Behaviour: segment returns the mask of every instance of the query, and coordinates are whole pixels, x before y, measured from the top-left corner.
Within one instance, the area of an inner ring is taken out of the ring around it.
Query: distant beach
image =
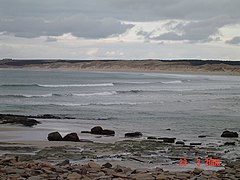
[[[54,70],[59,70],[86,71],[98,71],[121,72],[135,72],[170,73],[183,73],[202,74],[236,75],[240,74],[240,61],[231,61],[209,60],[13,60],[9,60],[4,60],[0,61],[0,68],[26,68],[43,70],[46,69]]]

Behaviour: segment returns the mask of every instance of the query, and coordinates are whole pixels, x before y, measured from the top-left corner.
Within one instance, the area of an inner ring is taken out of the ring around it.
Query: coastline
[[[42,168],[38,169],[40,174],[34,174],[36,169],[29,167],[29,175],[42,177],[46,179],[50,178],[51,174],[61,174],[63,179],[71,175],[76,172],[73,166],[78,166],[79,170],[83,165],[87,170],[85,175],[78,172],[73,176],[93,179],[92,167],[88,164],[93,161],[98,168],[95,172],[101,177],[106,176],[110,179],[116,178],[131,179],[137,179],[135,175],[142,177],[143,175],[149,177],[146,179],[161,179],[160,176],[171,179],[208,178],[219,179],[231,176],[238,179],[236,175],[240,172],[239,165],[239,153],[236,158],[236,153],[239,149],[239,138],[225,138],[220,145],[211,141],[208,146],[200,145],[189,145],[189,141],[185,142],[185,145],[173,143],[166,143],[161,140],[162,135],[150,134],[156,135],[157,139],[147,139],[149,134],[139,138],[124,138],[124,131],[116,131],[117,135],[121,134],[121,138],[118,137],[114,138],[106,136],[100,136],[93,135],[89,138],[88,134],[83,134],[78,131],[77,133],[81,139],[81,142],[71,142],[59,141],[53,142],[47,141],[47,136],[52,130],[48,129],[44,129],[44,126],[39,125],[32,127],[23,127],[10,125],[0,129],[1,133],[6,136],[0,142],[1,155],[0,160],[0,171],[4,173],[4,177],[8,178],[12,177],[14,173],[7,174],[12,167],[18,172],[20,162],[15,159],[20,158],[22,163],[21,167],[25,166],[24,163],[28,164],[32,164],[32,167],[39,166],[43,163],[48,166],[54,166],[51,168],[61,168],[65,173],[62,174],[50,168],[49,173],[45,172]],[[105,69],[101,71],[97,69],[89,70],[88,68],[77,70],[69,68],[47,68],[25,67],[19,69],[24,70],[36,71],[73,71],[96,72],[113,72],[109,69]],[[12,135],[18,138],[19,132],[22,134],[27,131],[26,135],[32,138],[34,134],[37,136],[41,133],[42,140],[27,139],[8,139],[8,135]],[[205,166],[205,160],[209,158],[222,160],[220,166]],[[120,173],[114,168],[120,166],[124,168],[132,169],[126,172],[122,171],[120,176],[112,173]],[[144,70],[146,71],[124,71],[135,73],[159,73],[159,72]],[[68,168],[63,167],[55,164],[63,162],[69,160]],[[180,160],[187,159],[187,166],[180,166]],[[196,166],[196,158],[201,160],[201,166]],[[2,166],[8,159],[13,164]],[[190,142],[197,142],[198,135],[204,135],[199,133],[194,140],[192,138]],[[113,166],[106,169],[103,165],[109,163]],[[34,117],[38,120],[39,115],[34,116],[25,115],[28,117]],[[220,133],[224,130],[221,129],[216,137],[221,138]],[[113,172],[109,174],[105,173],[105,170]],[[230,164],[237,162],[236,167]],[[64,136],[66,132],[59,130]],[[210,74],[213,75],[226,75],[224,74]],[[225,145],[224,142],[229,142],[229,145]],[[55,116],[50,114],[47,118]],[[179,74],[189,74],[185,72],[181,73]],[[120,70],[115,72],[125,72]],[[206,141],[208,138],[200,140]],[[176,139],[184,141],[186,139]],[[135,170],[139,172],[134,174]],[[161,73],[169,73],[161,71]],[[176,72],[170,74],[176,74]]]
[[[175,60],[171,61],[159,60],[80,60],[76,61],[64,60],[17,60],[10,60],[5,62],[0,63],[0,69],[25,69],[47,71],[72,71],[95,72],[119,72],[152,73],[180,74],[190,74],[213,75],[233,75],[240,76],[240,66],[239,62],[223,61],[218,61],[186,60]]]

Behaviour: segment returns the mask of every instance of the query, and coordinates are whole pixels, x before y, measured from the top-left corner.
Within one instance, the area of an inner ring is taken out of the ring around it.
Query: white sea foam
[[[49,85],[51,84],[47,85],[43,85],[39,84],[40,87],[51,87],[49,88],[53,87],[51,88],[64,87],[94,87],[109,86],[114,86],[114,84],[112,83],[102,83],[100,84],[69,84],[55,85]]]
[[[132,106],[144,104],[150,104],[153,102],[115,102],[117,103],[112,102],[108,102],[104,103],[104,102],[102,103],[80,103],[82,104],[76,103],[59,103],[43,104],[35,104],[38,105],[46,105],[61,106],[71,106],[69,107],[73,106],[71,107],[78,106],[106,106],[121,105],[121,106],[123,105],[127,105]]]
[[[71,94],[74,96],[82,96],[80,97],[85,96],[108,96],[117,94],[117,92],[115,91],[111,91],[113,92],[102,92],[90,93],[76,94]]]
[[[174,81],[168,81],[162,82],[160,83],[167,84],[175,84],[182,83],[182,81],[180,80],[176,80]]]

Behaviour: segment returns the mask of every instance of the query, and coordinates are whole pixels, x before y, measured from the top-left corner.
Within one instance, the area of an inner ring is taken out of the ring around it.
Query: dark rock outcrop
[[[176,144],[183,145],[184,145],[186,144],[182,141],[177,141]]]
[[[78,133],[69,133],[71,134],[67,134],[67,135],[63,137],[63,141],[68,141],[79,142],[80,140],[77,134]]]
[[[203,143],[197,142],[194,142],[190,143],[190,146],[201,145]]]
[[[47,139],[50,141],[62,141],[63,139],[60,133],[58,132],[51,132],[53,133],[49,133]]]
[[[158,137],[150,136],[146,138],[151,140],[158,139],[156,138]]]
[[[231,145],[235,145],[235,142],[225,142],[224,145],[227,146]]]
[[[29,127],[31,127],[35,125],[40,124],[40,122],[34,119],[27,117],[29,116],[19,115],[4,114],[0,114],[0,124],[18,124],[23,125]]]
[[[91,129],[91,134],[94,134],[101,135],[101,134],[103,130],[104,129],[100,126],[96,126]]]
[[[101,131],[102,135],[107,135],[114,136],[115,135],[115,131],[106,129],[104,129],[103,131],[102,129],[102,133]]]
[[[132,133],[125,133],[125,137],[135,138],[142,137],[142,133],[140,132],[134,132]]]
[[[221,136],[222,137],[227,137],[231,138],[238,137],[238,133],[236,132],[224,131]]]
[[[100,126],[96,126],[92,128],[90,132],[91,134],[102,135],[107,135],[114,136],[115,135],[115,131],[107,129],[104,129]],[[86,131],[85,132],[86,134]]]

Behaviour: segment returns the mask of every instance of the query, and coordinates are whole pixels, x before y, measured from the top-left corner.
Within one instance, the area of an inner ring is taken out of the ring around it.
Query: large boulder
[[[115,131],[106,129],[102,130],[102,135],[106,135],[113,136],[115,135]]]
[[[78,133],[69,133],[71,134],[67,134],[63,139],[63,141],[68,141],[79,142],[80,140],[77,134]]]
[[[176,144],[180,145],[184,145],[186,144],[182,141],[177,141]]]
[[[47,139],[50,141],[62,141],[63,139],[60,133],[58,132],[51,132],[53,133],[49,133]]]
[[[222,137],[230,137],[231,138],[238,137],[238,133],[236,132],[224,131],[221,136]]]
[[[115,131],[107,129],[104,129],[100,126],[96,126],[92,128],[90,132],[91,134],[102,135],[109,135],[114,136],[115,135]]]
[[[100,126],[96,126],[91,129],[91,134],[95,134],[100,135],[102,134],[103,128]]]
[[[140,132],[135,132],[131,133],[125,133],[125,137],[136,138],[143,136],[142,135],[142,133]]]

